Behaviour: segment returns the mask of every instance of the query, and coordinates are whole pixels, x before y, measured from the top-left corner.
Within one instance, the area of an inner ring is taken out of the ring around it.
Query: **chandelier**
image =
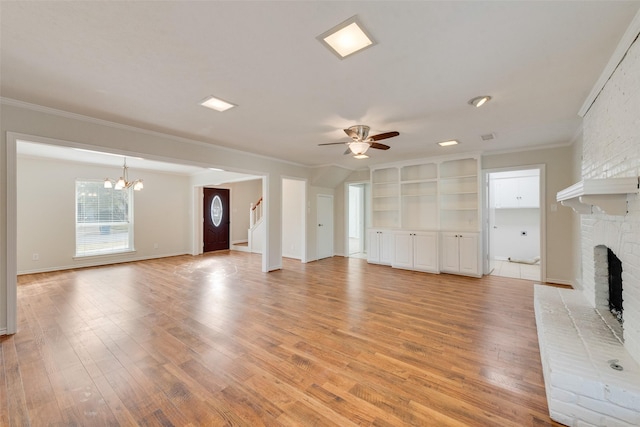
[[[139,191],[143,189],[143,180],[139,179],[133,181],[129,181],[128,174],[128,168],[126,164],[126,158],[124,158],[123,172],[120,178],[116,182],[108,178],[105,178],[104,183],[104,188],[113,188],[117,190],[133,187],[134,191]]]

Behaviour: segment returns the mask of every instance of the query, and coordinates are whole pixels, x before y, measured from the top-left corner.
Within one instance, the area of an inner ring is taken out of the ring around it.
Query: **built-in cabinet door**
[[[412,269],[413,267],[413,234],[408,232],[397,232],[395,235],[395,254],[392,266],[399,268]]]
[[[475,233],[460,233],[458,238],[459,250],[459,272],[464,274],[477,275],[479,271],[478,258],[478,235]]]
[[[368,262],[373,263],[380,263],[380,242],[379,235],[380,231],[374,230],[368,230],[367,249],[367,256]]]
[[[442,258],[441,270],[446,272],[477,276],[481,275],[480,270],[479,255],[480,251],[479,242],[479,234],[472,232],[446,232],[442,234],[442,246],[441,250]]]
[[[394,241],[395,245],[394,252],[393,267],[429,272],[438,272],[437,257],[437,232],[396,232]]]
[[[431,272],[438,272],[438,257],[437,233],[433,232],[434,233],[415,233],[413,237],[413,246],[414,250],[413,259],[413,265],[415,270]]]
[[[393,260],[394,256],[394,233],[391,231],[382,231],[379,236],[380,236],[380,263],[386,265],[392,265]]]
[[[495,208],[534,208],[539,207],[539,178],[536,176],[526,176],[522,177],[501,178],[495,180]]]
[[[529,177],[523,177],[518,179],[519,197],[519,207],[524,208],[537,208],[540,206],[539,195],[539,177],[535,176]]]
[[[378,264],[391,265],[394,257],[394,233],[391,231],[386,231],[371,229],[368,233],[367,259],[369,263],[374,263]]]
[[[518,189],[516,181],[516,178],[503,178],[499,179],[495,179],[495,208],[518,208]]]
[[[449,272],[459,272],[459,249],[458,234],[454,233],[442,233],[442,246],[441,250],[442,258],[441,270]]]

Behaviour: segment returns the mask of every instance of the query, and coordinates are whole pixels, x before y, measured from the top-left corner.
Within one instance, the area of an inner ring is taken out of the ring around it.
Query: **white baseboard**
[[[62,266],[55,266],[38,269],[22,270],[17,272],[17,275],[33,274],[57,271],[67,270],[79,268],[93,267],[114,264],[164,258],[183,255],[188,255],[193,256],[189,253],[185,252],[179,253],[148,256],[142,256],[123,259],[124,258],[112,259],[98,259],[97,257],[93,257],[92,261],[86,263]]]
[[[7,330],[6,328],[2,328],[1,330],[0,328],[0,336],[8,335],[7,334]]]

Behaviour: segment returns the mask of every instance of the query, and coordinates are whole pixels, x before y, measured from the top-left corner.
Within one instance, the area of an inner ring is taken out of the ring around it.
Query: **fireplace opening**
[[[609,310],[614,316],[620,324],[623,324],[623,302],[622,295],[623,291],[622,284],[622,262],[614,253],[611,249],[607,248],[608,270],[608,277],[609,289],[608,298]]]

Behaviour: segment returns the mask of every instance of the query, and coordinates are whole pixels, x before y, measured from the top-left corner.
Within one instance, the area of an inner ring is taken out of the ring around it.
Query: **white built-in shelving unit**
[[[448,231],[477,231],[480,223],[479,218],[480,209],[479,196],[479,170],[478,159],[473,158],[446,161],[440,164],[439,184],[440,188],[440,210],[441,216],[440,229]]]
[[[376,234],[376,252],[382,251],[394,241],[394,248],[390,251],[395,254],[394,258],[383,262],[377,257],[369,257],[370,262],[385,263],[397,267],[436,272],[442,271],[479,276],[480,244],[465,245],[462,255],[465,259],[470,256],[475,259],[470,264],[479,266],[474,270],[465,268],[458,271],[449,267],[451,256],[451,245],[446,245],[447,254],[441,253],[446,246],[440,242],[449,235],[471,237],[473,242],[479,242],[481,218],[480,205],[480,156],[475,154],[459,157],[430,158],[394,164],[381,165],[371,169],[372,199],[372,228]],[[423,242],[429,236],[440,236],[433,245],[433,237],[428,245]],[[426,264],[421,259],[429,259]]]
[[[409,165],[400,168],[401,218],[401,227],[407,229],[425,230],[426,229],[437,229],[438,225],[438,203],[437,199],[438,189],[438,168],[436,163],[425,163],[427,164]]]
[[[372,192],[372,222],[374,227],[391,228],[398,228],[400,224],[399,189],[399,184],[398,169],[395,167],[376,169],[371,172]]]

